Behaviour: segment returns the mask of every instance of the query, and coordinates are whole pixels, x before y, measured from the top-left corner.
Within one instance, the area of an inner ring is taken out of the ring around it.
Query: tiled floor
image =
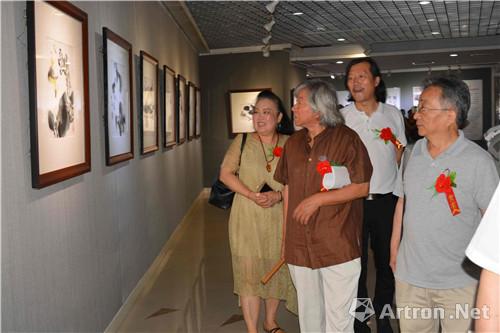
[[[207,192],[203,192],[177,230],[167,243],[164,249],[122,309],[108,328],[107,332],[160,332],[185,333],[246,332],[237,297],[233,294],[232,272],[227,230],[229,212],[207,205]],[[278,323],[288,332],[299,332],[298,318],[281,306],[278,315]],[[373,278],[369,278],[369,288],[373,291]]]

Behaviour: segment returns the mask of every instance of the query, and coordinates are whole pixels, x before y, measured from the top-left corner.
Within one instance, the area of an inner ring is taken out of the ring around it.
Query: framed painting
[[[88,172],[91,168],[88,75],[88,16],[82,10],[68,2],[48,2],[37,1],[26,3],[27,13],[29,91],[32,188],[41,188]]]
[[[177,120],[178,118],[177,125],[177,143],[180,144],[184,143],[186,141],[187,133],[187,115],[188,109],[187,111],[186,81],[184,77],[178,74],[177,79]]]
[[[164,78],[164,128],[164,147],[167,148],[174,146],[176,143],[176,100],[175,96],[176,92],[176,83],[175,72],[167,66],[165,65],[163,66]]]
[[[104,84],[105,106],[104,110],[106,153],[106,163],[108,166],[134,158],[133,142],[133,126],[132,61],[132,45],[124,39],[104,26],[103,31],[104,77]]]
[[[195,117],[196,109],[196,90],[195,85],[191,82],[189,82],[188,85],[188,140],[190,140],[194,139],[195,135],[195,127],[196,121]]]
[[[195,137],[197,138],[201,137],[201,95],[200,88],[196,87],[195,92],[196,90],[196,94],[195,103],[196,105],[195,110],[196,108],[195,117]]]
[[[158,141],[158,62],[155,58],[144,51],[141,50],[140,55],[140,72],[141,110],[140,120],[141,120],[140,132],[141,136],[141,153],[145,154],[159,150]]]
[[[262,89],[240,90],[229,91],[229,103],[228,124],[230,136],[233,137],[238,133],[249,133],[254,131],[251,112],[254,108],[256,99],[259,93],[263,90],[272,90],[269,88],[264,88]]]

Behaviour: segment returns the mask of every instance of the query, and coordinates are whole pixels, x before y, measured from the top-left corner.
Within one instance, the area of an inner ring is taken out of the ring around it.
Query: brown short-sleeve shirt
[[[352,183],[369,183],[372,172],[372,166],[366,148],[356,133],[344,125],[333,127],[327,128],[316,137],[312,148],[308,143],[309,139],[307,130],[303,129],[290,137],[285,146],[274,176],[275,180],[288,186],[288,206],[286,226],[285,259],[287,263],[299,266],[309,267],[314,269],[343,263],[361,256],[361,233],[363,213],[363,199],[358,199],[342,204],[320,207],[312,217],[307,225],[302,225],[292,218],[293,212],[302,200],[321,191],[322,177],[315,168],[321,157],[346,167]]]

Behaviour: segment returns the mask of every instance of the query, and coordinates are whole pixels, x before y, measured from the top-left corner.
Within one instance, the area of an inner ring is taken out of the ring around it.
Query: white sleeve
[[[466,255],[475,263],[480,266],[497,274],[500,274],[500,186],[498,186],[485,214],[470,243],[466,251]]]

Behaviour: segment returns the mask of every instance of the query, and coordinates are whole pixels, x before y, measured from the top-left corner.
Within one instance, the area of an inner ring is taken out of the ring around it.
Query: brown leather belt
[[[393,194],[391,193],[387,193],[383,194],[377,193],[371,193],[364,199],[367,200],[375,200],[380,199],[385,197],[390,196]]]

